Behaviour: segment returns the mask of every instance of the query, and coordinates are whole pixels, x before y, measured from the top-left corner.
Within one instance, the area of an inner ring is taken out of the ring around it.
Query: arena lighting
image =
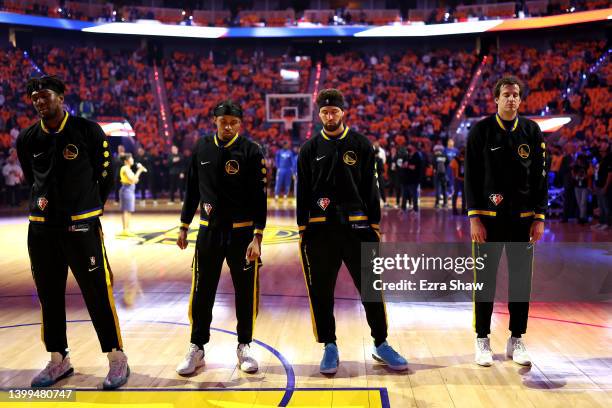
[[[493,20],[489,21],[481,21],[443,24],[425,25],[386,26],[382,26],[366,30],[355,34],[355,37],[416,37],[440,35],[448,35],[461,34],[478,33],[488,31],[498,25],[501,24],[502,20]]]
[[[137,23],[117,23],[93,22],[27,15],[0,11],[0,24],[21,25],[100,33],[198,38],[218,38],[222,37],[243,38],[339,37],[405,37],[434,36],[488,32],[538,29],[610,20],[612,16],[612,7],[608,9],[569,13],[561,15],[520,19],[495,20],[426,25],[416,22],[403,25],[389,25],[370,28],[358,25],[295,27],[212,27],[160,24],[154,28]],[[113,16],[118,15],[114,9]]]
[[[299,71],[295,70],[285,69],[280,69],[280,74],[283,80],[290,81],[295,81],[299,80],[300,74],[299,76]]]
[[[210,27],[188,26],[157,24],[116,23],[111,23],[98,26],[84,28],[82,31],[94,33],[119,34],[159,36],[176,37],[207,38],[217,38],[221,37],[227,33],[228,29],[221,27]]]
[[[554,132],[558,130],[571,121],[571,117],[553,117],[549,118],[532,118],[539,126],[542,132]]]

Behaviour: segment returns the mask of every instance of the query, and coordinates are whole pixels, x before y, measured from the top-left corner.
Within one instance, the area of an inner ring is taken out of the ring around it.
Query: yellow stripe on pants
[[[258,259],[256,259],[254,269],[254,280],[253,287],[254,285],[253,294],[253,309],[251,337],[252,339],[254,336],[256,318],[258,313],[259,297],[258,278],[259,268],[259,264]]]
[[[195,279],[198,268],[197,264],[198,262],[198,252],[197,248],[196,248],[192,265],[192,282],[191,286],[189,303],[188,310],[188,315],[190,323],[190,326],[193,326],[193,312],[192,307],[195,289],[195,283],[196,279]]]
[[[104,266],[106,279],[107,291],[108,300],[110,305],[113,316],[119,348],[123,349],[122,339],[120,331],[119,323],[114,301],[111,278],[110,269],[107,260],[105,247],[103,237],[101,226],[99,229],[99,234],[101,242],[103,259]]]
[[[299,243],[299,254],[300,264],[301,264],[306,286],[308,296],[310,312],[312,325],[313,329],[313,333],[317,342],[319,342],[319,338],[317,329],[316,324],[316,320],[314,314],[310,292],[309,284],[309,280],[306,274],[306,266],[310,272],[310,265],[305,266],[302,254],[302,238],[300,238]],[[303,250],[307,260],[306,245],[304,244]]]

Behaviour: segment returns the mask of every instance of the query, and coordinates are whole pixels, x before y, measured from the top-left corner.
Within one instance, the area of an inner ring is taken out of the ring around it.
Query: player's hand
[[[530,243],[535,243],[541,239],[543,235],[544,231],[544,222],[538,221],[534,221],[536,222],[533,222],[530,228]]]
[[[475,217],[470,219],[470,229],[471,237],[472,241],[481,244],[486,242],[487,235],[486,230],[479,217]]]
[[[180,229],[179,231],[179,235],[177,239],[177,245],[178,245],[180,249],[184,250],[188,246],[187,237],[187,231],[183,229]]]
[[[261,236],[259,235],[255,235],[252,241],[247,248],[245,257],[248,262],[257,261],[257,260],[261,255]]]

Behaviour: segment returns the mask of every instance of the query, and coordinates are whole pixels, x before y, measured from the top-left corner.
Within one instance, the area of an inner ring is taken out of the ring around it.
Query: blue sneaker
[[[323,374],[334,374],[337,372],[339,361],[339,355],[337,346],[333,343],[329,343],[325,345],[324,354],[320,364],[320,372]]]
[[[387,365],[390,369],[394,370],[401,371],[408,369],[408,363],[406,359],[399,354],[398,354],[386,341],[379,346],[374,348],[372,353],[372,357],[376,360]]]

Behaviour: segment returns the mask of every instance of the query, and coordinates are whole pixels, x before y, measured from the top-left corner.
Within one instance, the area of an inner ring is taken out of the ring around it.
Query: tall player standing
[[[41,337],[51,359],[45,368],[30,382],[33,387],[46,387],[74,373],[70,362],[66,333],[65,291],[68,267],[71,269],[81,290],[103,351],[108,354],[110,369],[103,383],[104,389],[113,389],[125,384],[130,373],[126,356],[122,350],[122,339],[113,297],[112,276],[104,244],[100,217],[113,184],[109,147],[104,132],[98,124],[80,117],[71,116],[63,108],[65,85],[59,78],[46,76],[29,80],[26,86],[27,93],[42,120],[21,132],[17,140],[17,152],[27,181],[31,186],[28,246],[32,272],[42,311]]]
[[[524,86],[516,77],[504,77],[497,82],[493,92],[498,109],[496,113],[475,124],[468,136],[465,163],[465,189],[474,255],[486,259],[484,269],[475,274],[474,281],[484,282],[484,290],[474,293],[474,326],[477,336],[475,344],[475,362],[482,366],[490,366],[494,360],[489,338],[497,271],[502,251],[505,247],[508,260],[509,288],[509,329],[511,334],[507,342],[506,355],[518,364],[530,365],[531,361],[522,338],[526,331],[527,325],[534,253],[534,244],[542,238],[544,231],[544,222],[548,199],[545,144],[540,128],[535,122],[518,115]]]
[[[362,285],[361,245],[368,242],[379,243],[380,199],[377,178],[375,152],[368,138],[344,125],[345,101],[341,92],[334,89],[327,89],[320,92],[316,101],[323,126],[320,134],[307,141],[300,150],[298,162],[297,218],[300,234],[300,255],[311,307],[313,330],[317,341],[324,344],[324,353],[320,366],[320,373],[333,374],[337,372],[339,361],[339,354],[336,342],[334,307],[334,290],[341,263],[345,263],[355,285],[360,292],[371,334],[374,339],[373,358],[396,370],[407,370],[408,362],[387,343],[387,316],[381,293],[374,291],[371,285]]]

